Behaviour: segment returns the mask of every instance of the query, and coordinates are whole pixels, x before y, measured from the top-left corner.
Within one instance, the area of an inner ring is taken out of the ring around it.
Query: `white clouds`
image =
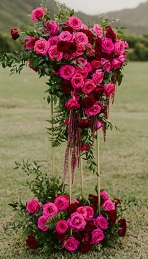
[[[88,14],[97,14],[104,13],[109,11],[120,10],[126,8],[133,8],[139,5],[140,3],[148,1],[146,0],[59,0],[59,2],[64,3],[70,8],[73,9],[75,9],[75,11],[80,11],[84,12]]]

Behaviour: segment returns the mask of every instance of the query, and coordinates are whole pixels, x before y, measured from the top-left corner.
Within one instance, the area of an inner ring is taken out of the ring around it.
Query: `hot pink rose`
[[[48,52],[48,54],[51,60],[56,59],[54,60],[60,61],[63,57],[63,53],[57,50],[57,45],[51,45],[53,46],[49,47]]]
[[[58,41],[59,41],[58,36],[50,36],[49,40],[48,38],[49,46],[56,45],[57,45]]]
[[[114,93],[115,89],[115,84],[108,84],[104,85],[104,91],[107,97],[109,97]]]
[[[100,68],[101,64],[102,63],[98,60],[93,60],[91,63],[93,69],[97,69]]]
[[[102,82],[104,77],[104,73],[101,69],[97,69],[92,76],[92,79],[96,85],[100,85]]]
[[[86,36],[87,35],[82,32],[76,32],[75,34],[74,32],[74,37],[75,41],[77,44],[80,43],[84,44],[84,45],[88,43],[88,37]]]
[[[76,69],[76,73],[78,73],[82,75],[84,79],[86,79],[88,75],[88,69],[87,68],[83,66],[82,68],[78,67]]]
[[[101,198],[105,201],[110,199],[110,198],[106,191],[104,190],[103,189],[100,193]]]
[[[59,35],[58,37],[60,41],[67,41],[68,42],[72,40],[73,35],[68,31],[62,31]]]
[[[78,247],[78,245],[81,243],[78,241],[73,237],[70,237],[66,239],[63,244],[62,247],[67,249],[69,251],[76,251]]]
[[[102,52],[108,53],[108,54],[112,53],[112,52],[114,49],[114,45],[112,41],[112,39],[108,38],[102,38]]]
[[[90,62],[86,62],[88,63],[85,65],[85,69],[86,67],[89,73],[92,72],[92,66]]]
[[[110,72],[111,68],[111,64],[110,61],[104,58],[101,59],[101,64],[103,69],[108,72]]]
[[[76,99],[77,98],[73,98],[69,99],[65,104],[65,106],[68,110],[79,109],[80,107],[80,105]]]
[[[55,204],[51,202],[47,202],[44,206],[43,204],[43,215],[47,217],[48,219],[53,216],[56,216],[58,212],[58,210]]]
[[[115,204],[109,199],[105,201],[102,206],[105,211],[108,211],[115,210]]]
[[[54,21],[49,21],[45,22],[44,26],[48,29],[45,29],[45,33],[48,32],[50,32],[51,35],[57,35],[59,31],[59,25]]]
[[[93,208],[89,206],[85,206],[85,208],[87,212],[87,214],[85,220],[89,221],[92,220],[92,219],[94,215],[94,209]]]
[[[94,116],[98,114],[101,110],[101,106],[97,105],[99,104],[94,104],[93,106],[89,108],[84,110],[87,117],[88,116]]]
[[[60,77],[68,80],[71,78],[72,78],[72,77],[75,73],[75,68],[73,66],[69,65],[63,65],[59,70]]]
[[[96,131],[101,128],[103,127],[103,122],[101,121],[97,121],[95,125],[94,130]]]
[[[84,81],[83,76],[79,73],[77,73],[72,77],[71,82],[71,83],[74,89],[78,89],[83,87],[84,83]]]
[[[39,203],[36,199],[31,199],[33,200],[28,200],[26,203],[26,208],[28,212],[33,214],[37,214],[40,208],[41,207]]]
[[[38,228],[42,230],[43,231],[47,231],[48,229],[48,227],[44,225],[47,221],[49,219],[47,217],[43,215],[44,216],[40,216],[38,219]]]
[[[34,50],[37,54],[46,55],[49,48],[49,41],[48,43],[45,39],[41,39],[36,41],[34,46]]]
[[[69,204],[69,200],[68,196],[64,195],[63,196],[61,195],[62,196],[57,196],[54,201],[54,203],[58,209],[59,210],[66,210],[68,208]]]
[[[90,149],[90,145],[89,144],[85,144],[81,146],[81,151],[86,151]]]
[[[86,67],[87,61],[86,59],[82,57],[78,57],[76,60],[80,69],[80,66],[82,69],[85,65]]]
[[[103,229],[101,230],[106,230],[108,227],[108,222],[105,217],[104,218],[102,214],[100,214],[94,221],[94,225],[98,228]]]
[[[84,85],[82,89],[82,92],[85,94],[89,94],[94,90],[96,86],[93,80],[89,79],[86,79]]]
[[[84,218],[80,213],[76,212],[74,212],[68,220],[67,222],[68,222],[69,227],[73,230],[83,230],[85,228],[86,222],[84,219]]]
[[[77,44],[76,56],[80,56],[84,54],[85,48],[84,44],[82,43],[78,43],[80,44]]]
[[[103,231],[102,230],[98,228],[98,229],[93,230],[92,235],[92,244],[97,244],[101,242],[105,237]]]
[[[120,56],[118,55],[123,55],[125,50],[125,43],[121,40],[117,40],[114,45],[114,51],[115,55]]]
[[[112,69],[116,70],[117,69],[122,67],[122,66],[126,61],[126,56],[124,55],[119,56],[118,58],[114,58],[112,61],[111,66],[112,64]]]
[[[96,34],[97,37],[102,38],[103,34],[103,30],[101,26],[98,24],[94,24],[93,29],[92,27],[92,31]]]
[[[86,206],[81,206],[79,207],[78,207],[76,212],[77,212],[82,215],[84,219],[85,219],[87,215],[87,211],[85,207]]]
[[[43,20],[44,18],[45,13],[45,9],[43,7],[39,7],[35,9],[34,9],[31,14],[31,17],[34,22],[38,22],[38,20]]]
[[[72,16],[67,20],[66,25],[70,27],[74,30],[80,30],[82,26],[82,22],[79,18]]]
[[[60,234],[64,234],[67,230],[68,229],[68,225],[67,221],[63,220],[59,220],[56,225],[56,231]]]
[[[28,36],[24,41],[24,47],[25,49],[30,50],[34,48],[35,42],[39,39],[31,36]]]

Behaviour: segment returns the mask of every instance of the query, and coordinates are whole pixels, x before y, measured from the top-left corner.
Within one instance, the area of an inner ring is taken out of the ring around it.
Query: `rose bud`
[[[20,35],[19,34],[19,30],[14,28],[12,29],[11,30],[11,35],[13,40],[17,40],[18,39]]]

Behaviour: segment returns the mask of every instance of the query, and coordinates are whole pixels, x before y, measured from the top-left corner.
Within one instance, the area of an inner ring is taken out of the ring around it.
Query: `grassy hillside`
[[[39,6],[41,1],[39,0],[22,0],[24,1],[17,0],[9,1],[11,0],[6,0],[4,1],[0,1],[0,15],[1,19],[0,28],[0,32],[7,34],[9,34],[10,31],[12,27],[18,27],[24,29],[25,25],[30,23],[30,19],[28,15],[31,13],[32,9],[33,9]],[[148,17],[147,13],[148,7],[148,0],[146,3],[140,4],[137,8],[131,9],[126,9],[121,11],[115,12],[113,12],[105,14],[105,17],[117,19],[120,19],[122,25],[126,25],[128,29],[127,31],[130,33],[141,34],[148,34],[147,23],[148,25]],[[82,19],[84,23],[88,23],[93,24],[94,22],[98,22],[99,18],[99,14],[98,16],[89,16],[80,12],[76,13],[78,17]],[[56,5],[54,0],[46,0],[47,4],[51,12],[51,16],[52,16],[56,9]]]

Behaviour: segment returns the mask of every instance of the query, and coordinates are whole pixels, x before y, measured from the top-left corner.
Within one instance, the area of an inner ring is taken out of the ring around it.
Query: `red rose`
[[[106,36],[107,38],[111,38],[113,41],[114,43],[117,39],[117,36],[115,32],[112,30],[111,26],[106,26],[105,31],[106,29]]]
[[[67,51],[65,51],[69,54],[75,53],[77,49],[77,46],[75,42],[69,42],[69,45],[67,47]]]
[[[61,88],[64,94],[66,95],[70,94],[73,88],[72,87],[71,82],[67,80],[63,80],[61,84]]]
[[[87,221],[87,224],[85,228],[86,232],[89,232],[90,233],[96,228],[93,221],[89,221],[88,223]]]
[[[62,40],[58,42],[57,45],[57,51],[63,52],[67,52],[67,50],[69,46],[70,43],[66,41],[62,41]]]
[[[95,104],[95,100],[93,95],[91,95],[86,97],[82,100],[81,104],[83,109],[86,109],[91,107]]]
[[[68,27],[64,27],[63,26],[62,31],[70,31],[68,32],[73,33],[73,29],[71,27],[67,26]]]
[[[83,234],[79,232],[75,232],[73,235],[75,239],[79,241],[80,242],[82,242],[83,238]]]
[[[123,217],[123,219],[121,219],[118,221],[119,225],[118,235],[119,234],[121,236],[125,236],[127,224],[126,226],[126,221]]]
[[[91,203],[96,204],[98,203],[98,197],[92,194],[89,194],[89,199]]]
[[[80,31],[84,33],[88,38],[89,41],[92,45],[94,42],[93,33],[89,30],[85,29],[81,29]]]
[[[37,245],[37,243],[36,238],[32,236],[28,236],[26,240],[26,244],[28,245],[30,249],[36,249]]]
[[[115,223],[117,218],[117,214],[116,210],[112,210],[107,212],[108,214],[109,221],[112,223]]]
[[[19,34],[19,30],[14,28],[12,29],[11,30],[11,35],[13,40],[14,40],[18,39],[20,35]]]
[[[117,198],[114,198],[115,207],[116,206],[120,203],[120,200]]]
[[[93,92],[95,100],[98,101],[103,93],[103,87],[101,86],[97,87],[96,87]]]
[[[87,119],[83,119],[79,122],[78,127],[81,128],[87,128],[91,126],[91,122]]]
[[[83,253],[87,253],[89,250],[90,252],[91,246],[90,242],[86,241],[85,241],[81,243],[80,246],[80,251]]]
[[[68,207],[68,211],[72,214],[72,213],[76,212],[77,208],[81,205],[78,203],[74,203],[70,204],[70,206]]]
[[[65,233],[63,234],[57,233],[56,231],[56,235],[55,233],[57,239],[61,241],[64,241],[66,237]]]

